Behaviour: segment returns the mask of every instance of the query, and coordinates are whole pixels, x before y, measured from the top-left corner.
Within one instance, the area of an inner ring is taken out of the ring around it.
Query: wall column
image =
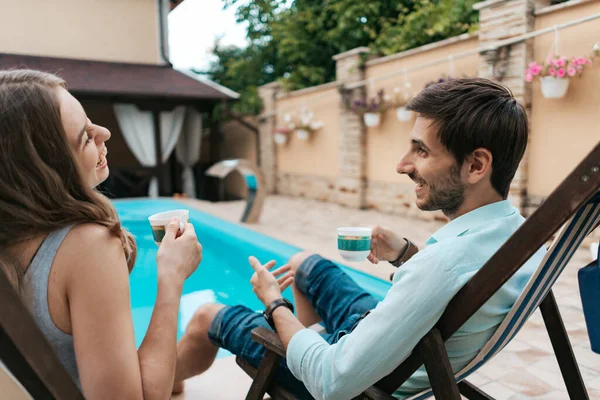
[[[474,8],[480,12],[480,25],[479,36],[480,48],[485,48],[498,42],[535,30],[535,20],[534,11],[536,7],[550,2],[550,0],[488,0],[475,4]],[[530,40],[494,50],[482,53],[480,59],[479,76],[495,80],[510,88],[514,96],[525,108],[529,117],[531,113],[531,86],[524,81],[524,73],[529,63],[533,58],[533,44]],[[528,215],[527,202],[528,162],[529,151],[527,149],[521,162],[510,187],[509,198],[512,202],[524,215]]]
[[[355,99],[364,99],[366,95],[366,90],[364,86],[352,90],[348,90],[341,86],[340,109],[339,116],[340,120],[339,145],[339,152],[340,174],[336,182],[336,195],[338,204],[357,209],[366,207],[366,168],[367,164],[366,143],[366,129],[361,117],[350,111],[349,107]],[[362,80],[366,77],[363,62],[369,50],[365,47],[360,47],[337,55],[332,58],[336,61],[336,80],[346,84]]]
[[[276,97],[281,89],[281,85],[277,82],[273,82],[258,88],[258,92],[263,102],[263,112],[258,116],[258,120],[261,168],[264,174],[268,193],[277,193],[277,149],[274,143],[273,136],[277,121],[276,112]]]

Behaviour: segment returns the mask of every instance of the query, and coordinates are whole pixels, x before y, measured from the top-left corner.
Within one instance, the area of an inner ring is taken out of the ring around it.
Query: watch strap
[[[399,256],[396,260],[389,262],[396,267],[399,267],[407,261],[415,254],[418,252],[418,247],[410,240],[406,238],[403,239],[407,242],[407,245],[405,249]]]
[[[273,301],[268,305],[263,313],[264,316],[271,328],[276,331],[276,330],[273,318],[273,312],[279,307],[283,306],[289,309],[293,314],[294,310],[293,304],[288,300],[282,297]]]

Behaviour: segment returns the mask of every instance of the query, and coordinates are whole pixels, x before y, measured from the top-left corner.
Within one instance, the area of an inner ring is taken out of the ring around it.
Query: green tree
[[[478,13],[471,8],[476,0],[371,0],[367,2],[362,0],[249,0],[242,2],[238,0],[224,0],[224,7],[238,7],[236,13],[238,22],[247,24],[247,37],[250,43],[246,48],[222,47],[217,40],[214,51],[217,59],[205,73],[213,80],[240,93],[242,99],[234,106],[240,113],[258,113],[261,106],[256,87],[279,79],[287,89],[292,90],[321,84],[335,79],[335,63],[331,58],[336,54],[361,46],[368,46],[375,55],[385,55],[412,48],[476,29]]]
[[[472,6],[480,0],[421,0],[411,12],[399,15],[398,19],[391,23],[387,22],[382,32],[376,39],[373,46],[384,56],[431,43],[468,32],[476,31],[479,26],[478,22],[479,14]]]

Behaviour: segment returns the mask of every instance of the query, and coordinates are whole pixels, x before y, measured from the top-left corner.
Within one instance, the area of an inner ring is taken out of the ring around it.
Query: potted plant
[[[314,121],[314,112],[306,110],[301,113],[298,124],[296,124],[295,128],[298,139],[305,141],[311,136],[311,134],[323,127],[323,123],[319,121]]]
[[[534,61],[530,63],[525,73],[525,80],[530,83],[535,79],[540,79],[542,93],[545,98],[563,98],[567,92],[569,86],[570,78],[581,75],[585,65],[592,63],[587,57],[573,57],[569,58],[562,56],[554,55],[550,55],[547,59],[543,66]]]
[[[371,98],[369,101],[357,100],[352,104],[352,111],[358,115],[362,115],[365,125],[369,127],[375,127],[381,124],[381,115],[388,107],[388,102],[385,97],[384,90],[380,90],[375,98]]]
[[[406,109],[406,106],[410,100],[410,95],[407,91],[403,91],[399,88],[394,89],[394,105],[396,108],[396,115],[398,120],[402,122],[406,122],[412,120],[412,111]]]
[[[287,143],[289,135],[291,131],[286,127],[280,127],[275,129],[274,134],[274,142],[278,145],[283,145]]]

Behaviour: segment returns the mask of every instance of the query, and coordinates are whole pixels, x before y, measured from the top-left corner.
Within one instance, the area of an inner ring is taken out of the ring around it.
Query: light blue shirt
[[[288,366],[295,377],[303,382],[311,394],[317,399],[351,399],[390,373],[408,357],[418,342],[437,322],[451,299],[516,230],[525,220],[507,199],[478,208],[448,223],[431,236],[426,246],[395,272],[392,285],[385,297],[352,332],[342,337],[336,344],[330,345],[314,330],[304,329],[296,333],[289,343],[286,356]],[[491,337],[510,309],[546,254],[543,247],[486,303],[445,343],[452,367],[456,373],[468,364]],[[393,395],[398,398],[405,398],[430,386],[425,369],[421,367]]]

